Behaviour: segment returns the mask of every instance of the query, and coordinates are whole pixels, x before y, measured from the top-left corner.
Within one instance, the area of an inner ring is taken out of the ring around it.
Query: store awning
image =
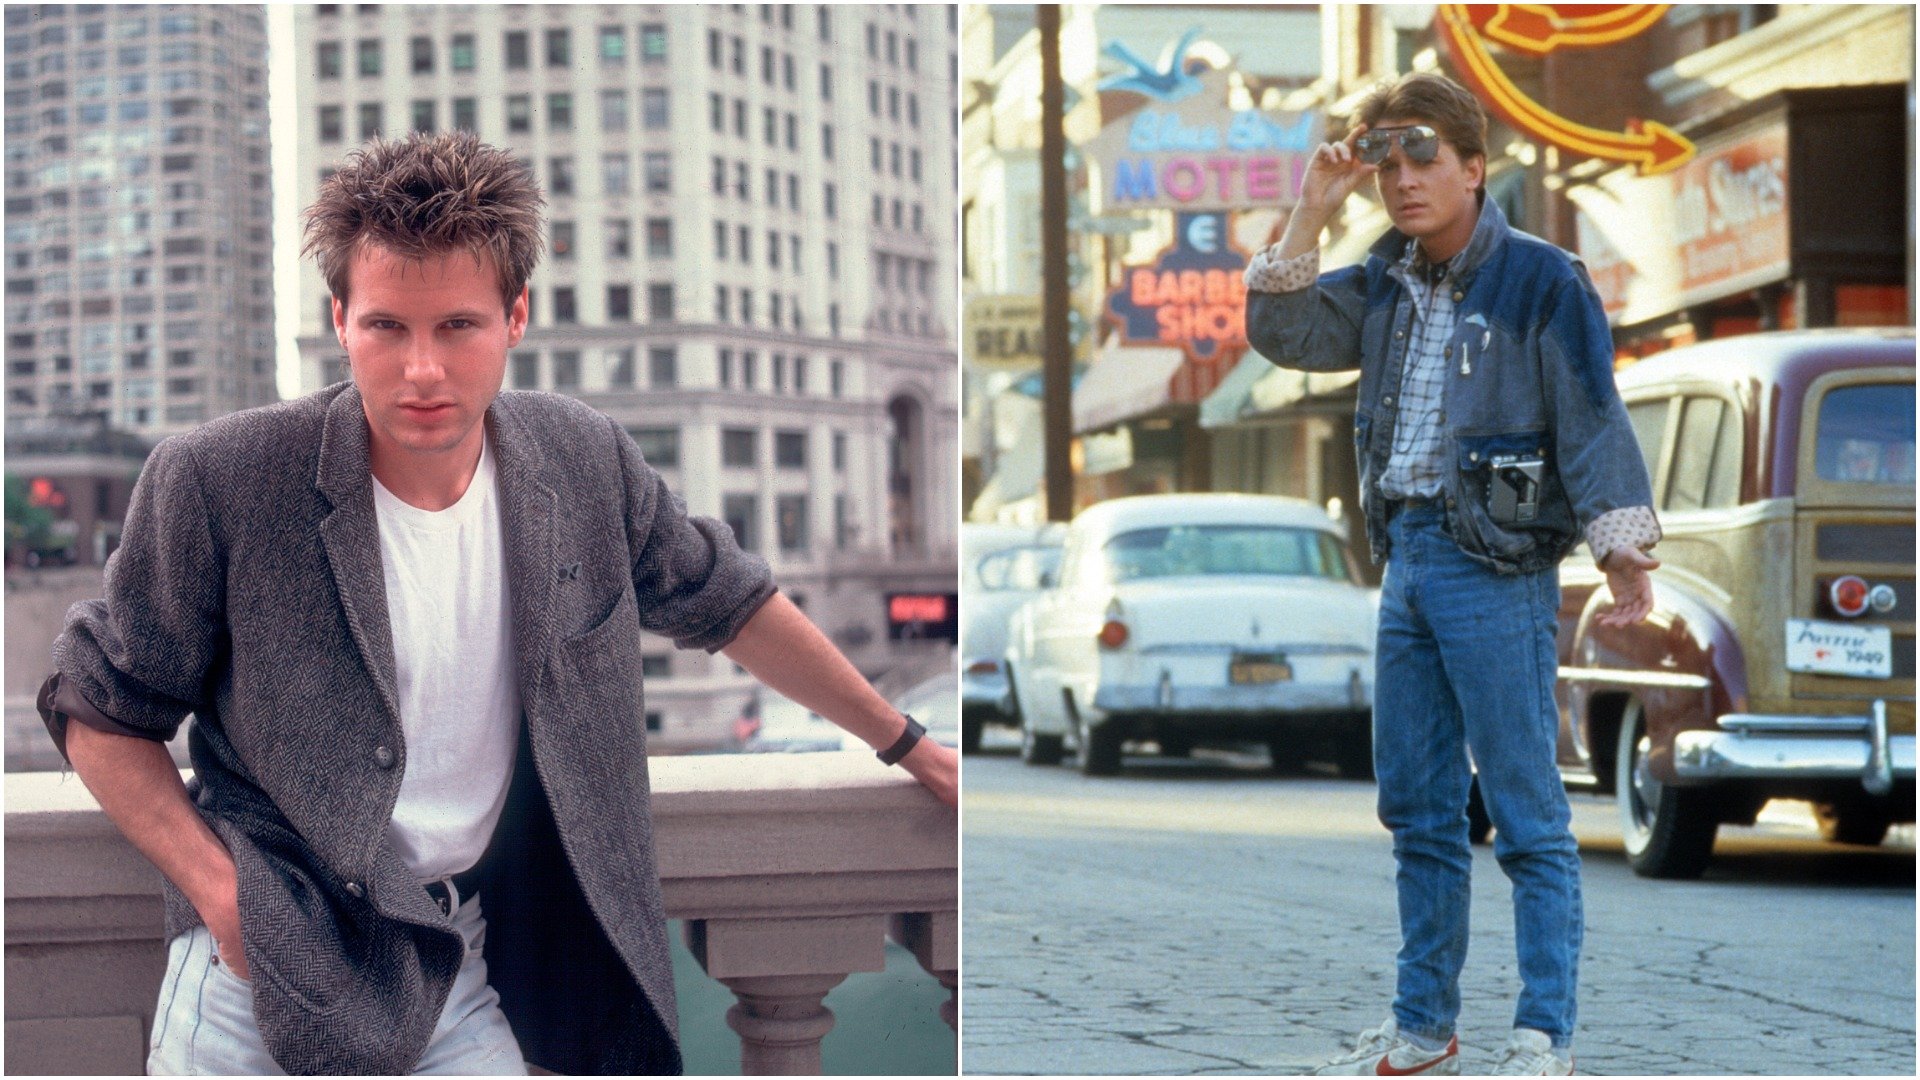
[[[1229,425],[1239,420],[1248,405],[1250,393],[1254,384],[1267,374],[1276,370],[1275,366],[1255,351],[1249,350],[1223,379],[1218,387],[1201,401],[1199,409],[1199,423],[1202,428],[1214,428]]]
[[[1186,358],[1181,349],[1158,347],[1110,347],[1104,349],[1073,392],[1073,430],[1077,433],[1100,429],[1158,409],[1173,400],[1170,380]]]
[[[1277,368],[1253,384],[1244,416],[1260,415],[1315,402],[1320,399],[1332,398],[1360,381],[1359,370],[1331,372],[1306,372]]]

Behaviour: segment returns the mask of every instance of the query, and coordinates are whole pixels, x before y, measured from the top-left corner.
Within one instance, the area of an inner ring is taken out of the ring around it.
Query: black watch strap
[[[925,734],[925,728],[909,715],[902,714],[906,722],[906,726],[899,738],[889,748],[875,753],[878,760],[888,766],[895,765],[909,753]]]

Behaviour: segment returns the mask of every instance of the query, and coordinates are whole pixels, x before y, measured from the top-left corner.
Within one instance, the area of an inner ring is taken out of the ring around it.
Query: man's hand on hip
[[[232,973],[244,980],[251,977],[244,950],[237,894],[237,877],[231,890],[205,898],[195,906],[215,939],[219,961],[227,966]]]
[[[922,737],[898,763],[917,779],[946,805],[955,806],[957,802],[959,759],[954,750],[927,737]]]
[[[1632,547],[1620,547],[1609,553],[1603,567],[1614,602],[1612,610],[1597,619],[1601,625],[1619,628],[1630,626],[1646,618],[1653,606],[1653,591],[1649,572],[1661,565],[1657,559]]]

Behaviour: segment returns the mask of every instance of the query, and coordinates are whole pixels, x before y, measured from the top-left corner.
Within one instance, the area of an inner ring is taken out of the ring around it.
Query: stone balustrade
[[[821,999],[851,972],[881,970],[888,935],[908,950],[950,994],[939,1011],[951,1029],[956,1023],[958,853],[956,813],[938,804],[901,770],[882,767],[868,753],[665,757],[652,762],[654,829],[668,915],[684,921],[688,946],[708,974],[731,989],[738,1000],[726,1019],[740,1037],[742,1072],[750,1074],[808,1074],[820,1069],[820,1040],[835,1023]],[[5,1072],[9,1074],[139,1074],[165,959],[158,873],[122,839],[77,778],[48,772],[5,777]]]

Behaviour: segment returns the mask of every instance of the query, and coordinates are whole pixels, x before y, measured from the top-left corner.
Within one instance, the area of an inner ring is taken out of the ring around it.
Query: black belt
[[[451,875],[451,880],[462,904],[475,895],[479,879],[478,866],[465,871]],[[451,898],[447,889],[445,880],[437,879],[425,884],[425,890],[445,914],[451,915]]]

